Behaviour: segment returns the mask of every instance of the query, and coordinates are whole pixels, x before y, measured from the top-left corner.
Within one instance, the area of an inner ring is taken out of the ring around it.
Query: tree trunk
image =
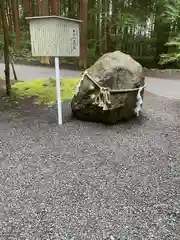
[[[105,31],[106,33],[105,24],[105,0],[101,0],[101,7],[102,5],[101,14],[101,34],[100,38],[101,42],[100,43],[100,47],[101,55],[104,54],[105,38]]]
[[[87,39],[88,25],[88,0],[80,0],[80,17],[82,21],[81,27],[81,31],[80,42],[81,42],[80,47],[80,60],[79,65],[80,67],[84,67],[86,69],[88,64],[87,53],[88,43]]]
[[[70,18],[74,18],[75,13],[74,10],[74,1],[76,0],[68,0],[68,17]]]
[[[13,20],[12,19],[12,13],[11,15],[12,12],[11,1],[6,1],[5,8],[5,14],[8,21],[7,22],[8,28],[12,33],[13,28],[12,27]]]
[[[39,14],[41,16],[48,16],[49,14],[49,4],[48,0],[38,0]],[[49,66],[50,62],[50,57],[41,57],[41,63],[44,64],[48,64]]]
[[[118,23],[118,10],[119,10],[117,1],[113,4],[114,3],[110,3],[112,4],[112,8],[111,23],[111,31],[114,36],[114,42],[112,42],[112,46],[110,47],[112,47],[111,51],[113,51],[117,48],[116,47],[118,40],[117,32],[118,26],[117,21]]]
[[[29,0],[23,0],[23,6],[24,14],[24,18],[29,17],[31,14],[31,1]]]
[[[109,16],[108,12],[109,8],[108,7],[108,0],[105,0],[104,3],[104,11],[105,9],[104,14],[105,12],[104,18],[105,16],[104,23],[104,31],[105,29],[104,34],[105,35],[104,38],[105,36],[104,41],[104,52],[107,53],[108,51],[108,14]]]
[[[30,10],[31,16],[38,16],[38,7],[37,2],[38,1],[34,0],[35,1],[29,0],[30,1],[30,5],[31,11]]]
[[[26,38],[29,39],[30,39],[29,23],[30,22],[26,20],[26,17],[29,17],[33,15],[32,12],[32,5],[33,7],[32,2],[31,0],[23,0],[23,9],[24,19],[27,27]]]
[[[18,7],[17,0],[12,0],[12,8],[14,20],[14,24],[16,35],[16,47],[19,51],[20,47],[20,30],[19,15],[19,11]]]
[[[8,31],[7,22],[5,14],[4,1],[0,3],[1,12],[1,16],[3,25],[4,37],[4,57],[5,65],[5,69],[4,73],[5,71],[6,87],[6,92],[7,96],[9,96],[11,95],[11,91],[10,76],[10,69],[9,64],[10,66],[9,48],[9,36]]]
[[[51,3],[52,15],[59,15],[59,14],[58,3],[57,5],[58,1],[59,0],[52,0]]]
[[[160,55],[163,54],[167,53],[168,49],[168,47],[164,44],[168,42],[170,33],[171,25],[168,23],[163,22],[161,18],[160,17],[162,13],[163,9],[161,6],[157,6],[156,8],[156,12],[155,23],[154,32],[156,39],[156,52],[154,60],[155,65],[159,67]]]
[[[102,50],[101,45],[102,47],[101,40],[101,30],[102,26],[101,22],[102,16],[102,0],[99,0],[97,3],[97,8],[98,12],[97,19],[97,26],[96,39],[98,39],[98,44],[96,50],[97,54],[100,56],[102,54]]]

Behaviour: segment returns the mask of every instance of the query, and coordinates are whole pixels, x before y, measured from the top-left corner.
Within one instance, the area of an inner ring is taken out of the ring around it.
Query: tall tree
[[[18,1],[16,0],[12,0],[12,7],[14,22],[15,31],[16,35],[16,47],[19,51],[20,47],[20,30],[19,15],[19,10]]]
[[[59,10],[60,0],[51,0],[51,4],[52,14],[55,15],[59,15]]]
[[[49,14],[49,1],[47,0],[38,0],[39,14],[41,16],[48,16]],[[41,63],[44,64],[50,64],[50,57],[41,57]]]
[[[23,0],[23,8],[24,12],[23,10],[24,14],[24,18],[30,16],[31,14],[32,1],[30,0]]]
[[[156,39],[156,49],[155,60],[155,64],[158,65],[160,60],[160,55],[164,53],[165,54],[167,53],[168,49],[168,48],[166,45],[166,44],[168,41],[170,34],[171,29],[171,25],[170,22],[164,21],[162,21],[162,15],[165,9],[164,10],[163,0],[157,0],[155,6],[155,25],[154,32]]]
[[[11,91],[10,76],[10,66],[9,68],[10,63],[9,48],[9,35],[8,30],[7,19],[5,13],[5,1],[3,0],[1,0],[0,4],[1,16],[3,26],[4,36],[4,55],[5,67],[5,71],[6,87],[6,92],[9,97],[11,95]]]
[[[88,42],[87,38],[89,37],[87,36],[88,30],[88,0],[80,0],[80,17],[82,21],[81,28],[81,34],[80,39],[81,43],[80,54],[80,60],[79,64],[81,68],[82,67],[87,68],[88,62],[87,54]]]

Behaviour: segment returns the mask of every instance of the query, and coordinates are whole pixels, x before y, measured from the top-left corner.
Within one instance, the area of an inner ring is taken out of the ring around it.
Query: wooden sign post
[[[25,18],[30,21],[30,31],[31,41],[32,55],[42,57],[55,57],[56,86],[57,94],[58,116],[58,122],[60,126],[62,123],[62,114],[61,91],[60,76],[59,61],[59,57],[76,57],[80,56],[80,27],[81,21],[79,20],[72,19],[56,16],[41,16],[37,17],[29,17]]]

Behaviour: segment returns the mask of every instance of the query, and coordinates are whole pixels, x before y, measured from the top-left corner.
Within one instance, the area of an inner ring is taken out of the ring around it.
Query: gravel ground
[[[56,125],[55,113],[53,109],[37,108],[29,108],[25,112],[22,108],[1,112],[0,121],[0,204],[0,240],[59,240],[63,239],[86,240],[102,240],[111,235],[120,240],[180,240],[180,234],[180,111],[180,101],[172,100],[147,94],[145,101],[143,114],[140,118],[127,123],[110,126],[106,126],[99,124],[78,121],[69,117],[69,103],[64,103],[65,123],[61,128]]]

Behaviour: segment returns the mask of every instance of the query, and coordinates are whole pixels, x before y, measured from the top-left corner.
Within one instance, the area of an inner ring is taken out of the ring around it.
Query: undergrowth
[[[27,98],[36,97],[36,100],[38,104],[52,104],[56,103],[57,98],[56,89],[56,82],[54,79],[50,78],[48,79],[39,79],[33,80],[29,82],[17,82],[12,85],[12,92],[15,97],[16,95],[16,99],[20,99]],[[80,79],[78,78],[70,79],[72,78],[66,78],[61,80],[61,97],[62,101],[69,100],[73,97],[75,88]]]

